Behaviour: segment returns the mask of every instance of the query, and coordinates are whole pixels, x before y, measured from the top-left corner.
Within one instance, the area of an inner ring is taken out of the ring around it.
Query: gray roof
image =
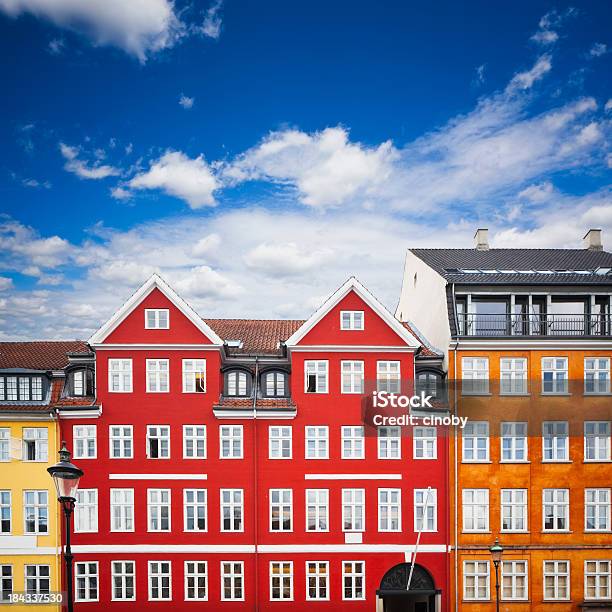
[[[445,278],[449,283],[486,285],[495,284],[513,285],[526,284],[549,285],[612,285],[612,253],[585,249],[499,249],[479,250],[473,249],[409,249],[413,254]]]

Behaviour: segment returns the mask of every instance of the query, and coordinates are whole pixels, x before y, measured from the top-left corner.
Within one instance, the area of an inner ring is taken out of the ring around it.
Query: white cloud
[[[543,46],[554,44],[559,39],[559,35],[557,31],[562,25],[565,20],[576,15],[577,13],[576,9],[570,7],[561,13],[554,9],[546,13],[539,21],[539,29],[531,38],[532,41]]]
[[[24,186],[36,189],[39,188],[50,189],[52,186],[48,180],[42,181],[32,178],[22,179],[22,183]]]
[[[99,160],[90,165],[79,159],[80,149],[61,142],[59,144],[60,152],[66,161],[64,165],[65,170],[74,174],[83,179],[98,180],[114,176],[119,176],[120,170],[110,165],[101,164]]]
[[[605,112],[612,111],[612,98],[610,99],[608,99],[604,107]]]
[[[529,89],[546,74],[552,69],[551,57],[548,53],[538,58],[538,59],[532,68],[526,71],[517,73],[512,79],[507,89],[511,91],[516,89],[521,90]]]
[[[544,183],[530,185],[518,193],[518,197],[534,203],[541,203],[550,200],[555,192],[553,184],[549,181],[542,182]]]
[[[176,277],[175,286],[178,291],[197,298],[220,298],[224,299],[236,297],[243,293],[242,287],[208,266],[197,266]]]
[[[65,48],[65,42],[63,38],[55,38],[50,40],[48,46],[48,51],[53,55],[58,55],[62,54]]]
[[[607,45],[599,42],[594,44],[591,48],[589,52],[590,56],[595,57],[600,57],[606,54],[607,52]]]
[[[544,45],[548,45],[553,43],[558,40],[559,36],[556,31],[548,30],[538,30],[530,39],[539,44]]]
[[[120,186],[116,186],[118,187],[111,188],[111,196],[116,199],[121,200],[127,200],[131,198],[132,194],[127,190]]]
[[[144,62],[150,54],[172,46],[183,35],[184,26],[175,13],[173,3],[169,0],[6,0],[0,0],[0,10],[14,18],[24,13],[29,13],[52,22],[56,25],[79,33],[90,39],[95,46],[111,45],[120,48]]]
[[[311,271],[329,262],[333,256],[333,250],[329,248],[314,250],[310,248],[301,248],[294,242],[284,242],[280,243],[263,243],[258,245],[243,257],[247,267],[257,270],[268,276],[293,276]]]
[[[214,233],[206,236],[200,239],[194,246],[192,250],[192,255],[195,257],[201,257],[206,256],[218,249],[221,244],[221,239],[219,235]]]
[[[180,106],[187,110],[192,108],[194,104],[195,99],[192,97],[188,97],[183,94],[181,94],[179,98],[179,102],[178,102]]]
[[[13,286],[13,282],[11,278],[10,277],[6,277],[0,276],[0,291],[4,291],[12,287]]]
[[[201,33],[208,37],[216,40],[220,37],[222,24],[222,20],[219,14],[223,3],[222,0],[215,0],[206,12],[204,19],[200,28]]]
[[[484,84],[485,80],[485,75],[484,77],[485,72],[486,64],[482,64],[476,68],[475,84],[480,85]]]
[[[215,205],[214,192],[219,188],[219,184],[210,167],[202,155],[194,159],[187,157],[184,153],[177,151],[168,151],[150,165],[149,170],[136,175],[127,184],[131,189],[140,190],[159,189],[170,195],[185,200],[192,209]]]

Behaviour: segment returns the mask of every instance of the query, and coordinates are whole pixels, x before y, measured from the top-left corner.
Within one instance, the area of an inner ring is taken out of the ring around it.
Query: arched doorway
[[[388,570],[382,578],[377,594],[377,612],[439,612],[441,608],[441,590],[436,588],[433,578],[427,569],[419,564],[415,564],[410,586],[411,589],[407,589],[412,563],[401,563]]]

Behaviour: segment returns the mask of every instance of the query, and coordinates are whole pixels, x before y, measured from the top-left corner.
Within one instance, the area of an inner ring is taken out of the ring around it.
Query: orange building
[[[527,610],[573,611],[585,609],[612,610],[611,444],[612,408],[610,365],[612,358],[612,333],[610,313],[612,290],[612,254],[602,250],[600,230],[587,232],[584,249],[489,249],[486,230],[478,230],[474,249],[413,249],[408,252],[401,298],[396,312],[400,319],[411,321],[421,333],[446,353],[450,405],[457,414],[468,418],[466,427],[455,431],[450,439],[451,475],[451,575],[452,609],[469,611],[494,610],[498,595],[500,610],[521,612]],[[490,548],[497,539],[503,548],[497,577]]]

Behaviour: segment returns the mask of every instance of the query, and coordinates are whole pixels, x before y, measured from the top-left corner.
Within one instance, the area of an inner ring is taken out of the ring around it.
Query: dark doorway
[[[383,602],[383,608],[385,612],[437,612],[436,607],[436,594],[440,592],[435,586],[432,576],[423,566],[415,564],[413,571],[409,590],[408,583],[412,567],[411,563],[403,563],[395,566],[386,572],[381,581],[377,595]]]

